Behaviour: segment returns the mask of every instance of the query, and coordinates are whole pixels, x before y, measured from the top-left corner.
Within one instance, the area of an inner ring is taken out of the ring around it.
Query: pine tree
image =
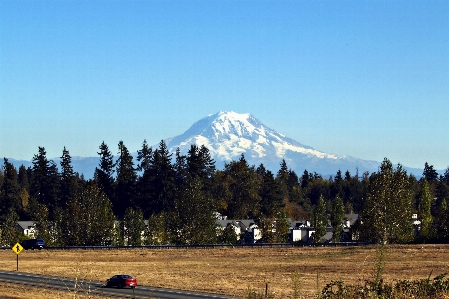
[[[152,148],[148,146],[148,145],[145,139],[142,145],[142,149],[138,151],[137,159],[138,163],[137,165],[137,169],[140,173],[140,176],[138,177],[137,186],[138,204],[137,206],[141,208],[145,216],[149,216],[150,203],[152,199],[151,174],[152,173],[151,166],[151,162],[153,154]]]
[[[44,147],[39,147],[39,153],[33,157],[32,177],[30,189],[30,196],[36,198],[38,202],[46,206],[49,212],[49,220],[53,219],[54,211],[59,205],[59,198],[58,194],[59,190],[59,175],[57,167],[54,161],[47,159],[46,152]]]
[[[426,179],[430,184],[437,180],[438,178],[438,174],[436,170],[434,169],[433,165],[429,165],[426,161],[425,164],[423,172],[423,179]]]
[[[200,178],[202,184],[205,192],[206,191],[210,190],[211,180],[215,171],[215,161],[211,157],[209,150],[203,145],[199,148],[195,145],[191,145],[186,157],[186,163],[187,171],[188,175],[192,176],[196,176]]]
[[[21,202],[20,195],[20,188],[18,182],[18,175],[16,170],[13,165],[14,164],[9,163],[7,158],[4,158],[4,164],[3,169],[4,177],[3,182],[0,187],[0,219],[4,219],[11,209],[18,214],[22,213],[23,209]]]
[[[239,161],[231,161],[228,165],[226,162],[224,172],[228,191],[223,195],[230,196],[226,198],[227,204],[227,216],[232,219],[250,219],[255,217],[259,214],[260,208],[260,198],[258,190],[259,186],[256,172],[253,165],[251,168],[242,154]]]
[[[69,151],[64,147],[60,162],[61,168],[60,196],[61,200],[61,207],[65,208],[67,202],[72,199],[76,195],[77,191],[77,181],[75,173],[72,166],[71,157]]]
[[[137,197],[136,187],[137,181],[137,175],[134,166],[133,159],[128,150],[121,140],[118,145],[119,149],[119,157],[116,164],[117,168],[117,173],[115,195],[114,199],[113,204],[114,213],[121,219],[124,215],[125,210],[129,207],[136,207],[138,202]]]
[[[144,203],[144,210],[149,212],[147,214],[158,214],[163,211],[168,211],[172,210],[173,206],[175,187],[174,181],[175,177],[174,167],[171,162],[171,155],[169,152],[164,141],[162,140],[159,145],[158,149],[154,150],[148,169],[144,174],[146,183],[148,188],[148,201]]]
[[[103,141],[99,148],[101,152],[97,152],[100,157],[100,161],[99,168],[97,167],[95,171],[94,177],[97,182],[100,189],[105,193],[108,198],[112,200],[114,197],[114,182],[115,184],[114,176],[115,168],[114,158],[107,145]]]
[[[150,164],[151,159],[152,155],[152,148],[148,146],[148,144],[146,140],[144,140],[142,144],[142,149],[137,151],[137,162],[138,160],[137,170],[140,172],[147,170]]]
[[[259,193],[260,201],[260,213],[265,216],[270,218],[274,218],[285,206],[284,200],[279,181],[275,179],[271,171],[265,170],[259,174],[261,178]]]

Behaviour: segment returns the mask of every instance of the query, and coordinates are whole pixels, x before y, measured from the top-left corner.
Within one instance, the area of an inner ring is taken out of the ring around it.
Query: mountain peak
[[[178,147],[182,154],[186,154],[192,144],[199,146],[203,145],[207,147],[213,158],[218,162],[228,162],[232,160],[238,160],[241,154],[244,154],[248,162],[257,165],[262,163],[269,169],[268,164],[277,167],[283,159],[289,164],[294,164],[300,161],[313,161],[317,162],[321,160],[336,161],[343,158],[339,156],[322,152],[301,144],[269,128],[249,113],[239,113],[231,111],[221,111],[210,115],[196,122],[184,133],[171,139],[166,140],[168,149],[173,153]]]

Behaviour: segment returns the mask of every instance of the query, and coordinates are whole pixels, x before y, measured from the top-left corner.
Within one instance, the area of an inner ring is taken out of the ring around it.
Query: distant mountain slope
[[[250,114],[241,114],[234,112],[220,112],[206,117],[196,122],[184,133],[176,137],[165,140],[170,151],[174,153],[178,146],[184,155],[192,144],[206,146],[217,163],[217,167],[221,168],[225,162],[239,159],[242,152],[248,162],[257,166],[262,163],[268,169],[276,173],[283,158],[289,167],[300,174],[306,169],[310,172],[316,172],[325,175],[335,174],[340,168],[343,172],[347,170],[354,174],[358,168],[360,174],[365,171],[373,172],[377,170],[380,163],[375,161],[368,161],[346,156],[340,156],[323,152],[302,144],[269,128]]]
[[[206,117],[196,122],[184,133],[172,138],[165,139],[169,151],[174,153],[179,146],[182,154],[186,154],[191,144],[202,145],[206,146],[215,160],[217,169],[223,169],[225,161],[228,163],[232,160],[238,160],[242,153],[250,165],[258,166],[262,164],[275,174],[279,169],[283,158],[286,162],[288,167],[296,172],[299,177],[305,171],[318,173],[327,178],[331,175],[335,175],[338,170],[344,172],[348,170],[353,176],[357,171],[361,176],[365,171],[376,172],[381,162],[358,159],[350,156],[342,156],[326,153],[300,143],[279,133],[265,125],[250,114],[241,114],[234,112],[226,112],[222,111]],[[99,163],[99,157],[72,157],[72,164],[75,171],[84,175],[86,179],[92,178],[95,170]],[[17,168],[22,164],[27,167],[32,165],[31,161],[8,159]],[[406,170],[418,177],[422,175],[422,169],[408,168],[403,165]],[[54,159],[59,167],[60,158]],[[153,145],[153,150],[159,146]]]

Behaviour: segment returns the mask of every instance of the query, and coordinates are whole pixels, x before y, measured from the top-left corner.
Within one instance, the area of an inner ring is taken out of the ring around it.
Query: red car
[[[137,282],[136,279],[129,275],[125,274],[118,274],[120,275],[115,275],[107,280],[106,283],[106,287],[119,287],[117,288],[129,287],[133,288],[137,286]]]

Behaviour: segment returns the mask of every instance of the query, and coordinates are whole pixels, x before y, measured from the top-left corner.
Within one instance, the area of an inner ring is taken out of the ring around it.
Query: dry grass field
[[[314,298],[319,290],[332,280],[341,280],[348,284],[363,284],[364,280],[372,277],[377,252],[375,246],[358,247],[300,247],[270,248],[230,247],[210,249],[142,249],[86,250],[59,250],[23,251],[19,257],[19,271],[24,272],[89,280],[102,281],[117,273],[127,273],[136,277],[140,285],[209,292],[244,297],[249,288],[263,294],[268,283],[269,294],[275,293],[275,298],[293,298],[294,282],[299,283],[301,298]],[[386,281],[409,280],[421,279],[449,272],[449,245],[401,245],[387,247],[384,277]],[[1,250],[0,255],[0,270],[9,271],[16,271],[16,254],[10,250]],[[8,293],[12,285],[0,284],[0,296],[12,298],[64,298],[64,294],[44,295],[37,295],[22,297]],[[74,298],[73,293],[65,298]],[[33,292],[30,288],[25,292]]]

